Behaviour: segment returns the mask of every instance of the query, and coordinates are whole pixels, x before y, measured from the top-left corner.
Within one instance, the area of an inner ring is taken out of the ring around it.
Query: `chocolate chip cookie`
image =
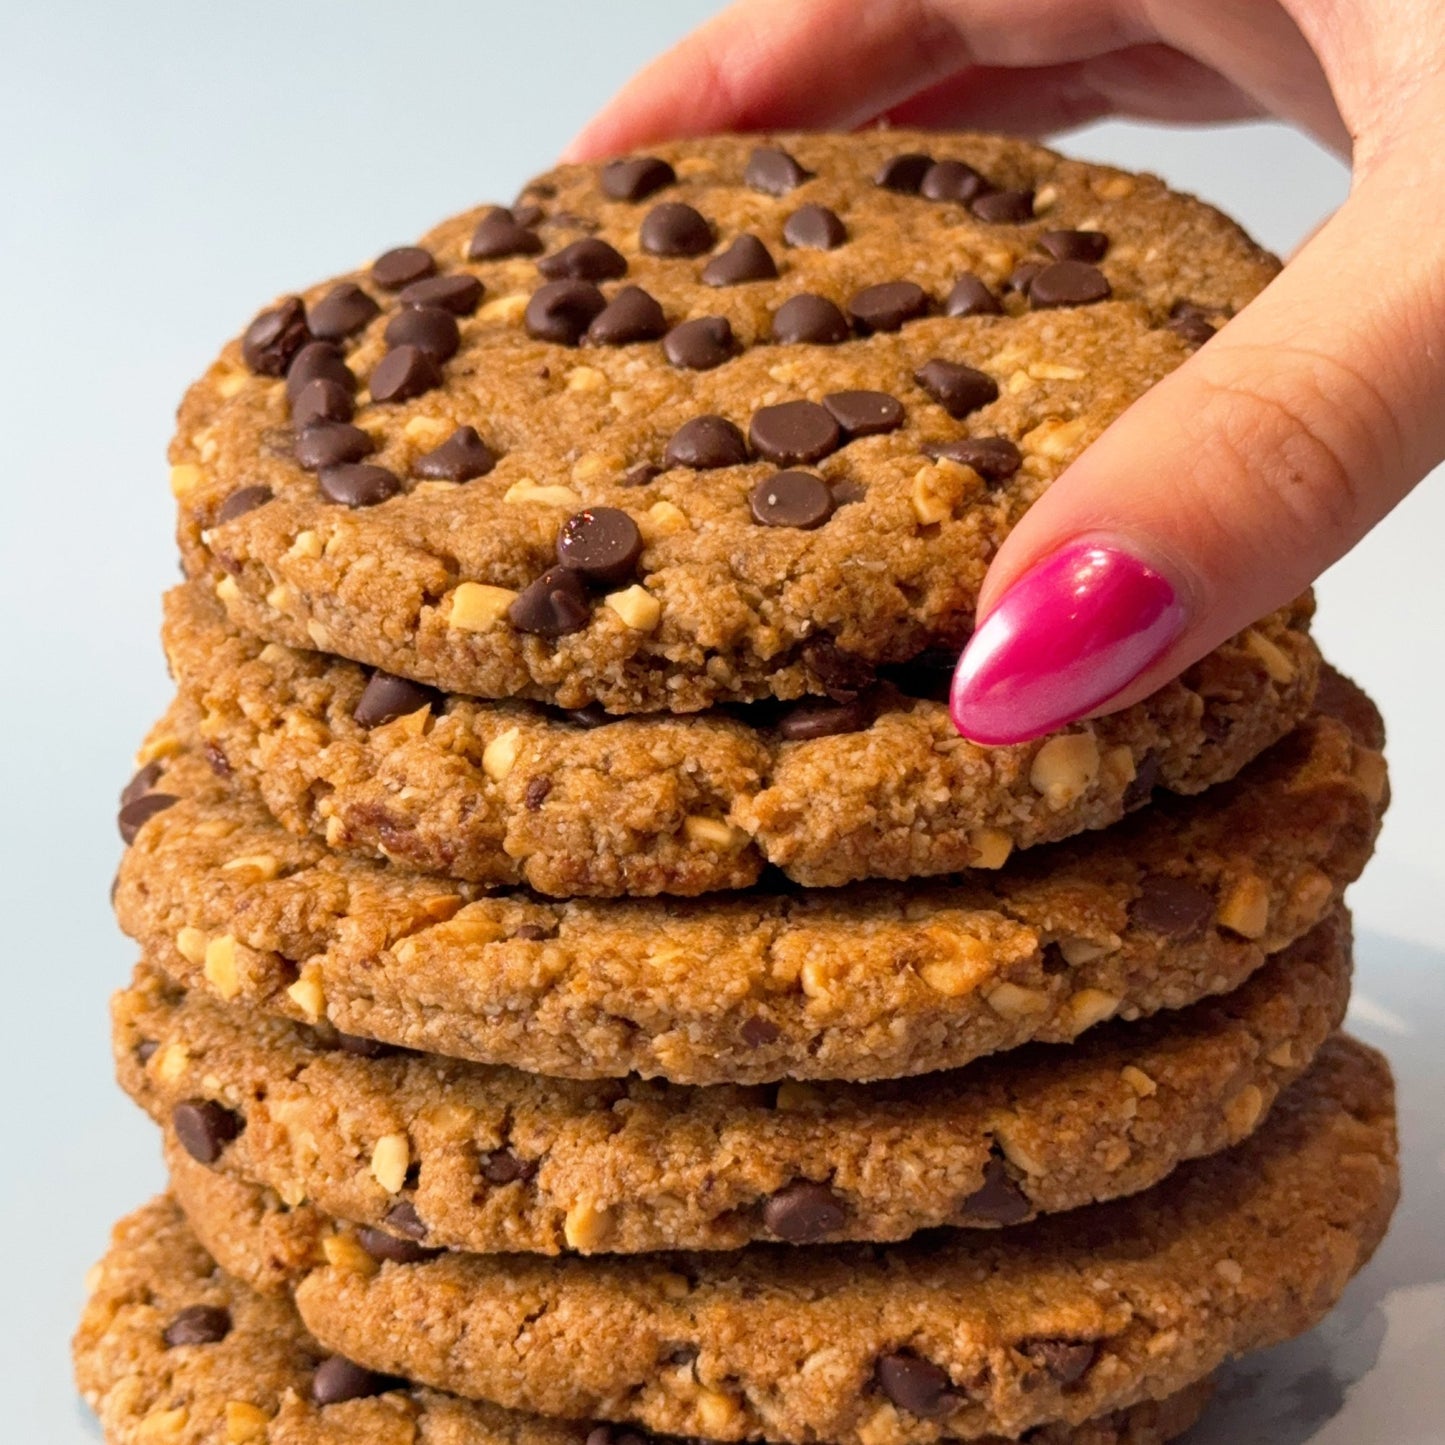
[[[1109,423],[1262,289],[1278,265],[1220,213],[1147,177],[1065,159],[1022,140],[878,130],[861,134],[694,138],[619,163],[661,183],[623,187],[616,166],[564,165],[530,183],[514,207],[473,209],[369,267],[266,305],[187,394],[170,454],[187,570],[208,582],[240,628],[266,640],[330,651],[448,691],[632,711],[692,711],[720,701],[822,694],[847,703],[886,665],[965,641],[985,567],[1019,516]]]

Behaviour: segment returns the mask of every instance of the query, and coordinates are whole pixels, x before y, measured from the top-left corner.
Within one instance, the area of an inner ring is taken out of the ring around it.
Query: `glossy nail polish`
[[[1175,588],[1162,573],[1122,548],[1104,543],[1078,543],[1047,557],[1017,580],[977,630],[958,662],[951,693],[951,715],[962,736],[993,746],[1042,736],[1096,709],[1127,686],[1164,654],[1185,629],[1186,612]]]

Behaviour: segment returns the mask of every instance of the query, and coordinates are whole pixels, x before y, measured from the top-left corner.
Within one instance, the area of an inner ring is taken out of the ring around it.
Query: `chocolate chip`
[[[364,728],[373,728],[437,704],[438,698],[433,690],[413,681],[379,670],[370,677],[353,711],[353,719]]]
[[[836,701],[850,702],[875,681],[875,669],[870,662],[840,649],[830,638],[820,637],[805,644],[802,650],[803,661],[826,694]]]
[[[619,159],[606,164],[601,171],[600,184],[605,195],[615,200],[640,201],[658,190],[676,182],[676,174],[671,164],[657,157],[644,156]]]
[[[377,1059],[389,1057],[399,1052],[396,1047],[379,1040],[337,1031],[336,1038],[336,1046],[340,1051],[352,1056],[370,1059]]]
[[[965,273],[957,279],[944,304],[944,313],[950,317],[1002,314],[1003,308],[998,300],[982,280],[971,273]]]
[[[782,466],[803,462],[816,462],[841,446],[842,436],[838,423],[824,406],[811,401],[794,401],[761,408],[752,417],[749,432],[750,445],[760,455]]]
[[[460,345],[460,332],[455,316],[448,310],[435,306],[407,306],[396,313],[385,327],[384,340],[389,347],[415,346],[439,363],[451,359]]]
[[[528,780],[524,793],[524,804],[528,811],[539,811],[552,789],[552,779],[546,775],[537,775]]]
[[[924,177],[934,163],[931,156],[921,153],[902,153],[887,160],[875,175],[875,184],[882,188],[905,194],[918,194]]]
[[[473,426],[464,425],[457,428],[447,439],[434,449],[419,456],[412,464],[411,470],[414,475],[425,479],[464,482],[486,475],[495,467],[495,456]]]
[[[374,1227],[364,1226],[357,1229],[356,1237],[363,1249],[375,1259],[402,1264],[414,1264],[436,1256],[437,1250],[426,1248],[414,1240],[390,1233]]]
[[[643,541],[637,525],[626,512],[610,507],[595,507],[573,514],[560,528],[556,543],[556,553],[559,563],[578,572],[589,581],[604,585],[618,584],[632,575],[643,549]]]
[[[668,332],[663,342],[663,353],[673,365],[683,369],[710,370],[730,359],[735,350],[735,342],[730,323],[726,317],[706,316],[683,322]]]
[[[750,1048],[764,1047],[775,1042],[780,1036],[780,1029],[769,1020],[760,1016],[754,1016],[744,1021],[739,1032],[743,1043]]]
[[[213,1164],[219,1158],[225,1147],[237,1137],[243,1128],[243,1121],[239,1115],[219,1104],[209,1100],[193,1099],[177,1104],[172,1111],[171,1122],[178,1141],[192,1158],[205,1165]]]
[[[896,1351],[880,1357],[877,1362],[876,1376],[879,1389],[897,1407],[921,1418],[935,1418],[948,1414],[956,1405],[957,1397],[953,1394],[949,1377],[941,1367],[908,1351]]]
[[[537,942],[545,940],[555,936],[555,930],[549,931],[541,925],[529,923],[518,927],[512,937],[518,940]]]
[[[750,509],[755,520],[761,525],[811,530],[825,523],[835,509],[835,500],[827,484],[814,474],[801,471],[782,471],[757,483],[749,493]]]
[[[925,447],[926,454],[936,459],[948,459],[970,467],[989,483],[998,483],[1014,475],[1021,464],[1021,455],[1016,445],[1006,437],[971,437]]]
[[[435,274],[436,261],[429,251],[417,246],[402,246],[387,251],[375,260],[370,271],[372,281],[385,290],[398,291],[410,284]]]
[[[832,250],[843,244],[847,237],[847,231],[841,219],[830,208],[815,204],[807,204],[793,212],[786,220],[783,232],[786,243],[791,247],[821,250]]]
[[[998,385],[991,376],[972,367],[934,357],[915,372],[915,381],[955,419],[961,419],[998,398]]]
[[[295,440],[293,454],[298,465],[304,470],[316,472],[342,464],[358,462],[375,450],[376,443],[369,433],[357,426],[340,423],[320,423],[307,428]]]
[[[876,715],[869,695],[863,694],[849,702],[839,703],[830,699],[808,698],[792,704],[783,713],[777,725],[779,734],[786,740],[807,740],[862,731],[871,725]]]
[[[1025,1341],[1020,1346],[1020,1352],[1035,1365],[1042,1369],[1062,1387],[1077,1383],[1094,1363],[1098,1353],[1096,1342],[1053,1339]]]
[[[1014,1225],[1023,1221],[1033,1212],[1031,1202],[1011,1176],[1003,1159],[994,1155],[985,1163],[982,1186],[961,1202],[960,1211],[970,1222],[975,1220],[1002,1226]]]
[[[214,519],[213,525],[220,526],[256,509],[273,499],[273,494],[269,487],[257,484],[240,488],[228,495],[217,510]]]
[[[508,618],[517,631],[545,637],[556,637],[580,630],[586,626],[590,615],[590,601],[585,584],[576,570],[560,565],[546,571],[520,592],[508,608]]]
[[[595,317],[606,307],[606,301],[601,291],[591,282],[573,280],[562,280],[544,284],[529,298],[524,315],[524,323],[529,335],[539,340],[570,346],[578,343]]]
[[[617,720],[598,703],[592,702],[579,709],[564,710],[563,715],[566,721],[588,730],[606,725]]]
[[[324,1406],[378,1395],[393,1387],[389,1379],[364,1368],[340,1355],[332,1355],[318,1365],[312,1383],[312,1397],[317,1405]]]
[[[158,759],[148,763],[137,771],[122,789],[119,802],[122,806],[136,800],[148,793],[164,772],[164,763]]]
[[[584,1445],[656,1445],[655,1437],[637,1428],[609,1423],[594,1426],[585,1438]],[[695,1350],[689,1354],[685,1353],[688,1347],[684,1347],[685,1357],[673,1359],[672,1363],[680,1364],[687,1363],[697,1355]]]
[[[142,1040],[134,1048],[134,1056],[140,1065],[145,1066],[159,1050],[159,1042],[152,1040]]]
[[[1138,764],[1134,777],[1127,786],[1122,797],[1122,806],[1128,812],[1145,805],[1150,799],[1154,789],[1158,784],[1161,770],[1158,755],[1150,751]]]
[[[118,812],[117,821],[121,838],[128,847],[133,843],[142,825],[151,818],[180,801],[176,796],[157,792],[150,792],[123,805]]]
[[[509,1149],[501,1148],[492,1151],[481,1160],[479,1167],[480,1175],[489,1183],[500,1186],[530,1179],[536,1174],[537,1165],[535,1161],[524,1161]]]
[[[429,1232],[427,1226],[421,1219],[413,1203],[407,1200],[401,1200],[391,1206],[384,1216],[384,1221],[390,1230],[414,1241],[425,1240]]]
[[[546,213],[543,207],[534,201],[527,201],[516,204],[511,211],[512,219],[520,226],[527,228],[532,228],[545,219]]]
[[[1176,312],[1165,324],[1165,328],[1177,334],[1192,347],[1196,348],[1203,345],[1214,336],[1216,329],[1212,322],[1201,312],[1190,310]]]
[[[757,147],[751,153],[744,170],[744,183],[752,189],[774,196],[785,195],[811,178],[812,173],[807,170],[792,156],[781,148]]]
[[[296,354],[286,372],[286,391],[288,402],[293,404],[308,384],[317,379],[329,380],[353,392],[358,382],[335,344],[327,341],[315,341],[307,344]]]
[[[309,326],[312,335],[323,340],[338,341],[349,337],[361,330],[379,314],[381,307],[371,296],[355,283],[343,282],[336,285],[310,309],[308,314]]]
[[[765,1227],[779,1238],[793,1244],[817,1243],[842,1227],[849,1215],[843,1203],[826,1184],[799,1179],[770,1197],[762,1208],[762,1219]]]
[[[328,500],[353,508],[369,507],[380,504],[400,491],[402,486],[395,473],[384,467],[371,464],[341,464],[323,468],[318,475],[318,489]]]
[[[536,262],[539,272],[550,279],[568,279],[592,281],[617,278],[626,274],[628,268],[626,258],[606,241],[593,237],[585,237]]]
[[[304,345],[312,339],[303,304],[298,296],[289,296],[275,307],[259,313],[246,329],[242,339],[242,358],[255,374],[282,377],[292,360]]]
[[[1035,309],[1080,306],[1107,299],[1112,293],[1105,275],[1095,267],[1083,261],[1065,260],[1045,266],[1030,282],[1028,292],[1030,303]]]
[[[693,256],[708,251],[714,243],[714,233],[711,223],[690,205],[677,202],[664,202],[651,209],[641,223],[638,240],[645,251],[658,256]]]
[[[591,344],[620,345],[658,339],[666,329],[664,310],[654,297],[638,286],[623,287],[589,325],[585,338]]]
[[[1068,260],[1096,263],[1102,258],[1108,249],[1109,239],[1105,233],[1095,230],[1052,230],[1041,233],[1038,237],[1038,245],[1057,261]]]
[[[669,467],[679,466],[703,470],[744,464],[750,458],[747,443],[742,432],[733,422],[719,415],[705,414],[685,422],[668,441],[664,454],[664,462]]]
[[[639,463],[628,469],[618,480],[618,485],[625,488],[633,488],[647,485],[659,475],[663,469],[653,463]]]
[[[385,354],[370,376],[370,391],[374,402],[397,402],[414,398],[439,385],[442,378],[440,367],[432,354],[415,344],[403,344]]]
[[[1023,223],[1032,219],[1034,212],[1034,193],[1030,190],[999,190],[985,192],[973,198],[969,205],[970,210],[975,217],[983,221],[996,224]]]
[[[221,1342],[228,1336],[233,1326],[230,1312],[222,1306],[194,1305],[183,1309],[174,1316],[163,1332],[164,1343],[169,1348],[207,1345]]]
[[[455,316],[469,316],[477,309],[485,290],[482,281],[467,273],[454,273],[449,275],[431,277],[412,283],[400,292],[398,299],[405,306],[441,308]]]
[[[843,313],[831,300],[812,293],[802,293],[784,302],[774,314],[771,322],[772,340],[785,344],[807,343],[818,344],[836,344],[847,340],[851,335],[849,324]]]
[[[319,378],[306,384],[299,392],[292,406],[293,425],[300,431],[318,422],[349,422],[355,409],[350,389],[334,380]]]
[[[986,178],[967,163],[957,160],[942,160],[931,165],[921,179],[919,190],[924,197],[934,201],[967,204],[990,188]]]
[[[766,246],[755,236],[745,233],[740,235],[723,251],[709,260],[701,271],[701,279],[704,284],[715,287],[729,286],[756,280],[775,279],[778,274],[776,264]]]
[[[478,260],[499,259],[514,256],[539,254],[543,249],[543,242],[537,234],[515,219],[509,209],[498,207],[490,211],[477,225],[469,243],[467,254],[469,259]]]
[[[864,334],[898,331],[905,322],[925,315],[930,299],[920,286],[913,282],[896,281],[871,285],[855,293],[849,302],[849,311],[855,326]]]
[[[1041,263],[1034,261],[1023,261],[1016,266],[1004,284],[1004,290],[1027,296],[1034,280],[1044,268]]]
[[[896,398],[885,392],[869,390],[849,390],[825,394],[822,404],[835,419],[848,440],[859,437],[890,432],[903,424],[904,408]]]
[[[1170,938],[1182,939],[1201,933],[1214,919],[1215,905],[1213,896],[1205,889],[1188,881],[1163,875],[1150,875],[1143,880],[1138,897],[1130,908],[1130,922],[1136,926],[1161,933]]]

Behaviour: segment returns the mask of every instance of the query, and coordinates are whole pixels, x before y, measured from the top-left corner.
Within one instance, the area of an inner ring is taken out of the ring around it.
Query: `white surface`
[[[553,0],[547,4],[255,0],[243,6],[48,0],[0,6],[0,328],[0,411],[6,446],[0,481],[0,597],[6,647],[0,710],[4,813],[0,844],[6,1024],[0,1056],[6,1129],[0,1156],[0,1236],[7,1244],[0,1341],[6,1440],[68,1445],[88,1438],[69,1387],[66,1351],[86,1266],[102,1249],[108,1224],[160,1181],[153,1133],[111,1084],[104,1001],[132,960],[105,907],[115,857],[114,800],[133,746],[168,694],[155,635],[159,592],[176,575],[163,453],[181,388],[269,297],[291,285],[341,269],[479,198],[508,198],[634,66],[713,7],[698,0]],[[1390,718],[1396,799],[1380,856],[1355,898],[1363,930],[1360,983],[1378,1018],[1403,1020],[1410,1032],[1383,1037],[1403,1069],[1411,1132],[1408,1206],[1390,1243],[1332,1327],[1252,1374],[1253,1398],[1212,1424],[1206,1445],[1437,1445],[1445,1437],[1442,1152],[1438,1039],[1445,1035],[1445,861],[1433,810],[1445,802],[1439,631],[1445,492],[1426,487],[1322,584],[1320,634],[1336,660],[1370,688]],[[1286,249],[1343,196],[1343,170],[1299,138],[1269,126],[1197,135],[1102,126],[1069,142],[1072,151],[1157,170],[1230,209],[1269,245]],[[1320,1425],[1339,1392],[1349,1391],[1344,1413]]]

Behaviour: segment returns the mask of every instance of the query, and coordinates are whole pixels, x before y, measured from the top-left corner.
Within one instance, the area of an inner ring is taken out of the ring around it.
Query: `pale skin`
[[[1297,252],[1278,279],[1211,342],[1143,398],[1073,465],[1020,522],[991,565],[980,600],[983,619],[1030,568],[1079,538],[1105,534],[1167,576],[1182,600],[1186,622],[1176,641],[1100,711],[1133,703],[1256,618],[1297,596],[1445,458],[1445,11],[1439,0],[740,0],[644,70],[580,133],[567,158],[612,156],[664,137],[730,130],[852,128],[885,119],[899,125],[993,129],[1040,136],[1109,115],[1177,122],[1208,122],[1272,116],[1290,121],[1352,162],[1350,198]]]

